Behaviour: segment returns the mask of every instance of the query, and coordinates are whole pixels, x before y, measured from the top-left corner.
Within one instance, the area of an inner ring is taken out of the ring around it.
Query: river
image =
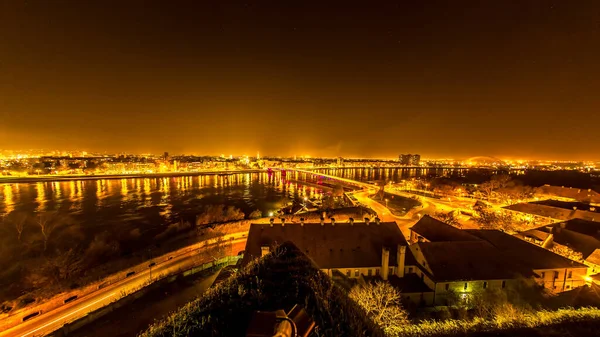
[[[77,219],[86,227],[94,227],[98,225],[116,224],[124,222],[136,222],[140,224],[165,223],[178,221],[180,217],[192,216],[201,211],[204,206],[211,204],[219,204],[238,207],[247,214],[258,209],[265,215],[272,211],[276,211],[282,199],[299,200],[305,197],[314,198],[325,191],[317,186],[288,180],[277,173],[243,173],[245,174],[186,176],[176,177],[80,180],[28,183],[14,183],[0,184],[0,214],[7,214],[13,212],[23,212],[31,214],[59,210],[65,211]]]

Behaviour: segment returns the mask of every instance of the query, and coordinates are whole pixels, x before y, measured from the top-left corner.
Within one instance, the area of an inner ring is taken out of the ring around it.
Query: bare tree
[[[450,225],[455,227],[462,228],[462,225],[459,220],[457,216],[457,212],[453,211],[451,211],[447,213],[441,212],[437,212],[432,216],[435,218]]]
[[[490,200],[494,192],[497,188],[498,187],[497,183],[493,180],[491,180],[480,185],[479,189],[482,193],[486,200]]]
[[[406,312],[403,308],[400,301],[401,297],[400,292],[388,283],[380,282],[374,283],[370,283],[364,286],[359,286],[355,287],[350,291],[349,296],[360,306],[365,310],[366,314],[389,335],[396,335],[401,327],[408,323],[408,316]]]
[[[44,212],[46,213],[41,213],[37,215],[36,223],[39,227],[43,238],[44,244],[44,251],[46,251],[48,247],[48,243],[50,238],[52,234],[60,225],[64,224],[65,220],[63,216],[55,212]]]
[[[499,174],[501,175],[496,175],[492,176],[491,180],[497,188],[506,188],[512,180],[510,176],[505,174]]]
[[[70,279],[78,274],[81,270],[83,264],[82,255],[78,248],[76,247],[63,252],[58,252],[50,258],[46,258],[45,270],[47,275],[51,277],[58,283]]]
[[[14,226],[17,233],[17,238],[20,243],[21,241],[22,234],[26,226],[29,219],[28,220],[28,216],[26,213],[18,212],[12,212],[6,217],[8,222],[9,222]]]

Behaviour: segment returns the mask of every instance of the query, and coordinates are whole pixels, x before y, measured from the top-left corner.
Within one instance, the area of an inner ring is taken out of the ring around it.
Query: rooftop
[[[537,194],[550,195],[582,201],[600,202],[600,194],[592,189],[583,189],[560,186],[545,185],[538,188]]]
[[[553,242],[566,246],[581,253],[585,257],[589,256],[595,249],[600,248],[600,222],[590,221],[579,219],[572,219],[567,221],[543,226],[519,233],[525,237],[541,237],[553,234]]]
[[[586,262],[591,263],[596,265],[600,265],[600,249],[596,249],[586,258]]]
[[[415,225],[409,229],[432,242],[455,241],[478,241],[479,239],[469,233],[433,218],[428,215],[424,215]]]
[[[550,234],[546,229],[545,227],[541,227],[541,229],[532,229],[525,231],[521,232],[520,235],[527,237],[534,238],[541,241],[545,241],[548,237]]]
[[[446,242],[425,242],[417,243],[416,249],[421,250],[430,269],[436,281],[481,280],[496,280],[514,278],[516,274],[528,275],[532,273],[525,269],[517,268],[508,261],[499,250],[486,241],[480,240],[478,241]]]
[[[504,256],[529,268],[534,269],[572,268],[577,267],[585,268],[587,266],[554,253],[534,244],[529,243],[516,237],[497,230],[465,230],[468,232],[488,242],[499,250]]]
[[[562,220],[568,220],[576,218],[584,219],[594,221],[600,221],[600,214],[595,212],[568,209],[539,204],[529,203],[521,203],[504,207],[507,209],[519,212],[530,214]]]
[[[406,240],[395,222],[383,222],[379,224],[373,223],[367,224],[363,222],[333,224],[329,222],[323,225],[319,223],[291,224],[251,224],[246,245],[246,253],[244,259],[244,264],[261,255],[261,247],[265,246],[272,247],[287,241],[291,241],[297,246],[299,250],[306,254],[319,266],[326,269],[335,268],[345,268],[372,267],[381,265],[381,259],[382,247],[388,247],[390,251],[390,266],[397,265],[396,253],[398,245],[408,246]],[[411,262],[412,256],[407,250],[407,264]]]

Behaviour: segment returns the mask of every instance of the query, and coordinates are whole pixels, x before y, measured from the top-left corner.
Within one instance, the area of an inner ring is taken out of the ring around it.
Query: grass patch
[[[412,209],[416,207],[421,206],[421,202],[416,199],[418,198],[410,198],[388,193],[386,191],[382,199],[379,193],[372,197],[373,200],[377,201],[383,205],[387,205],[388,209],[396,216],[403,216],[407,213]]]
[[[571,335],[586,335],[584,331],[593,331],[600,328],[600,309],[591,307],[574,309],[570,308],[560,309],[556,311],[548,311],[544,310],[514,315],[500,315],[491,321],[477,317],[472,320],[425,321],[421,323],[405,325],[397,336],[479,336],[483,334],[491,336],[530,336],[535,335],[540,336],[553,335],[552,331],[570,331]],[[581,329],[580,334],[572,334],[577,330],[579,325]],[[533,332],[547,332],[542,334]]]

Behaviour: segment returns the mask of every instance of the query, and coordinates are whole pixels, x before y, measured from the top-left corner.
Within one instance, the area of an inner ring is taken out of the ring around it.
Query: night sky
[[[396,157],[400,153],[420,153],[425,157],[465,158],[482,155],[510,158],[563,159],[600,159],[600,0],[557,1],[450,1],[341,2],[284,1],[235,3],[228,1],[53,1],[0,0],[0,149],[45,148],[96,151],[204,154],[295,155],[362,157]]]

